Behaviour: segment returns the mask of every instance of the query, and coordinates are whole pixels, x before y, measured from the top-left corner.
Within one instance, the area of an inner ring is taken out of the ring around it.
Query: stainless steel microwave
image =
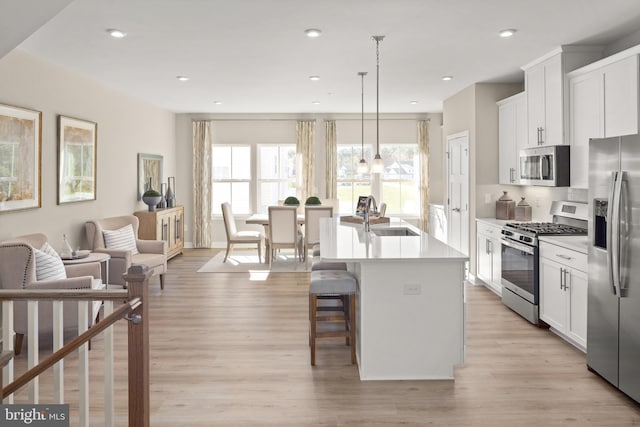
[[[519,155],[520,169],[520,184],[526,185],[549,186],[554,186],[561,187],[570,185],[570,162],[569,151],[570,147],[567,145],[556,145],[552,146],[539,147],[521,150]]]

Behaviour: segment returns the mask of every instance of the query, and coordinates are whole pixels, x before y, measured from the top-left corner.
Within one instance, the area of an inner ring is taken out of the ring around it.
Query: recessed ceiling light
[[[312,104],[314,105],[318,105],[321,103],[318,101],[312,101]]]
[[[185,76],[176,76],[177,79],[182,82],[185,82],[189,80],[189,77]]]
[[[418,104],[418,101],[410,101],[410,104],[414,105]]]
[[[320,76],[316,75],[311,75],[313,76],[309,76],[309,79],[313,81],[317,81],[320,80]]]
[[[449,81],[453,79],[453,76],[443,76],[442,79],[444,81]]]
[[[513,36],[517,31],[516,29],[504,29],[499,32],[499,36],[503,38],[508,38]]]
[[[306,36],[311,38],[315,38],[319,37],[322,33],[321,30],[317,29],[306,29],[305,32]]]
[[[214,105],[220,105],[223,103],[220,101],[214,101],[214,103],[213,101]]]
[[[120,30],[116,29],[108,29],[106,30],[109,35],[115,38],[124,38],[126,35],[126,33]]]

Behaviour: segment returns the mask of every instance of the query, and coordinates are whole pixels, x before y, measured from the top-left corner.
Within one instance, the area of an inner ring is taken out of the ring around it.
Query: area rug
[[[271,269],[269,269],[269,265],[259,261],[256,253],[245,253],[239,252],[233,253],[228,257],[227,261],[223,263],[225,253],[222,251],[212,258],[197,271],[199,273],[230,273],[237,272],[241,273],[262,272],[300,272],[311,271],[304,263],[297,260],[293,253],[280,252],[272,263]]]

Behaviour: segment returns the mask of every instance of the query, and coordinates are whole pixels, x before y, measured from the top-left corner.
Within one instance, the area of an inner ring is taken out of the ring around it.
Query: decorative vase
[[[496,219],[510,220],[515,218],[515,202],[508,196],[507,191],[503,191],[503,195],[496,202]]]
[[[175,177],[170,177],[169,176],[168,181],[167,189],[165,194],[166,202],[168,208],[172,208],[175,207],[175,195],[173,187],[175,187]],[[172,184],[173,182],[173,186],[172,188]]]
[[[143,196],[142,200],[143,200],[144,203],[148,205],[148,211],[152,212],[156,210],[156,205],[162,200],[162,196]]]
[[[160,193],[164,196],[162,196],[160,201],[156,207],[160,209],[166,208],[167,206],[166,200],[164,195],[166,194],[167,188],[167,184],[165,183],[161,183]]]
[[[532,207],[526,202],[525,197],[521,197],[521,201],[516,205],[515,210],[515,220],[520,221],[531,221],[532,217]]]

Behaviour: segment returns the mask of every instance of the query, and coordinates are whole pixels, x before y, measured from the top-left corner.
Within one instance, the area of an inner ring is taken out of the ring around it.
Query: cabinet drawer
[[[479,221],[477,221],[476,226],[476,230],[477,232],[496,239],[499,239],[501,235],[501,231],[502,227]]]
[[[571,268],[585,272],[588,270],[587,255],[582,253],[545,242],[541,242],[539,250],[540,251],[539,256],[563,264]]]

